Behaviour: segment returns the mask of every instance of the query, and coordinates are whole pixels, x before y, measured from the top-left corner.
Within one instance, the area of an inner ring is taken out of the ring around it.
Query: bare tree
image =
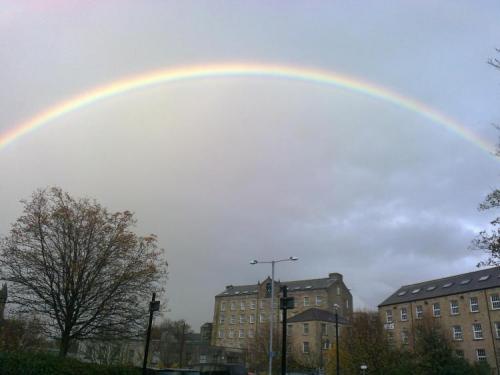
[[[152,290],[160,291],[166,276],[166,262],[163,257],[163,252],[158,249],[156,236],[152,235],[140,237],[130,230],[135,223],[133,214],[127,211],[111,213],[93,200],[74,198],[59,188],[51,188],[34,192],[30,200],[23,201],[23,213],[12,226],[10,233],[0,243],[0,278],[10,283],[9,288],[10,301],[19,311],[39,314],[60,341],[60,356],[66,356],[71,340],[90,338],[123,338],[137,334],[144,324],[148,306],[146,301]]]

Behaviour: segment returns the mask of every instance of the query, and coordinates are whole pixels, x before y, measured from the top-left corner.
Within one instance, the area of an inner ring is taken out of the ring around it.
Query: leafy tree
[[[100,337],[105,338],[122,338],[136,335],[145,323],[148,305],[147,301],[152,290],[160,290],[166,274],[166,265],[154,235],[140,237],[130,229],[135,223],[133,214],[127,211],[112,213],[93,200],[82,198],[74,198],[57,187],[34,192],[30,200],[23,201],[23,213],[12,225],[10,232],[0,243],[0,279],[9,282],[9,300],[22,313],[28,312],[39,315],[54,335],[60,339],[60,356],[66,356],[72,340]]]

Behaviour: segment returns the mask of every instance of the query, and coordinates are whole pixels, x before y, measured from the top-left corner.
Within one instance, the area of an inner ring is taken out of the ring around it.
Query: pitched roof
[[[491,288],[500,287],[500,266],[476,271],[418,283],[402,286],[380,304],[379,307],[389,305],[450,295]]]
[[[328,278],[310,279],[305,280],[283,281],[274,281],[279,285],[288,285],[288,292],[292,292],[300,290],[304,290],[323,289],[327,288],[336,282],[339,279],[335,277],[326,277]],[[251,285],[233,285],[227,286],[224,291],[216,295],[218,297],[224,296],[245,295],[257,294],[259,286],[258,284],[253,284]]]
[[[310,308],[294,316],[287,320],[288,323],[293,323],[314,321],[318,321],[335,323],[335,315],[331,312],[322,309],[314,308]],[[338,320],[340,325],[349,323],[344,318],[339,315]]]

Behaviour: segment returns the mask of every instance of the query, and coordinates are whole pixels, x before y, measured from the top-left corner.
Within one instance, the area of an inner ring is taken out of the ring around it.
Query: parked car
[[[199,364],[193,366],[193,369],[198,370],[201,375],[248,375],[248,372],[245,366],[241,364]]]

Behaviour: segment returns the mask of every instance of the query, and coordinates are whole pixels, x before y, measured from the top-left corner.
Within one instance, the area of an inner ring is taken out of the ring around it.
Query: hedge
[[[0,352],[0,375],[17,375],[21,374],[26,375],[140,375],[141,371],[135,368],[120,366],[110,366],[84,363],[72,358],[62,358],[45,353]]]

